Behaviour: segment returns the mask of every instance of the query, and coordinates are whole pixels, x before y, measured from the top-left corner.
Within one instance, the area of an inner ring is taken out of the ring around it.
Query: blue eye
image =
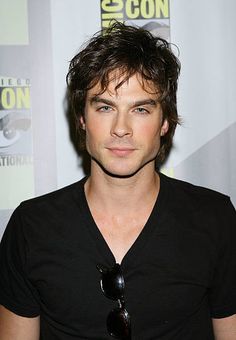
[[[149,111],[142,107],[139,107],[135,109],[136,112],[142,114],[148,114],[149,112]]]
[[[103,106],[98,109],[100,112],[109,112],[113,109],[111,107],[106,105],[107,106]]]

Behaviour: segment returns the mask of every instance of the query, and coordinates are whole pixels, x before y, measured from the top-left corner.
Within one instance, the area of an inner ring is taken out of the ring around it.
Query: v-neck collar
[[[145,224],[136,239],[127,252],[124,256],[121,262],[121,266],[124,266],[126,262],[135,258],[135,262],[137,260],[139,255],[143,251],[141,251],[151,236],[153,230],[158,227],[158,225],[164,215],[164,203],[166,199],[167,193],[164,175],[159,172],[160,180],[160,187],[158,195],[152,210]],[[102,234],[95,221],[90,210],[86,197],[84,187],[87,178],[84,178],[81,184],[80,197],[80,201],[82,209],[82,215],[85,223],[89,230],[91,235],[94,239],[97,248],[104,260],[104,264],[111,266],[116,263],[115,257]]]

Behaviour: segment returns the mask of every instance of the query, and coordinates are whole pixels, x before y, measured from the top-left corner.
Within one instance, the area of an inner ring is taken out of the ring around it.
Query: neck
[[[97,209],[101,209],[113,213],[117,211],[125,213],[135,211],[142,207],[144,208],[154,202],[158,194],[160,185],[159,177],[154,168],[154,164],[150,163],[143,168],[134,175],[127,178],[116,178],[108,175],[100,168],[91,169],[91,175],[85,185],[85,193],[90,206]]]

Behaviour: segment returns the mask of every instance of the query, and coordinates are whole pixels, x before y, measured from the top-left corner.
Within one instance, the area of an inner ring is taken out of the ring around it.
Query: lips
[[[109,151],[113,154],[117,156],[127,156],[131,154],[131,153],[135,151],[135,149],[131,148],[125,148],[115,147],[111,147],[113,148],[108,148]]]

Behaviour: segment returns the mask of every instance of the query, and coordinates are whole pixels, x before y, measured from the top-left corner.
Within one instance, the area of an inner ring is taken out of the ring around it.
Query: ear
[[[81,129],[85,130],[86,126],[85,125],[85,120],[83,116],[80,116],[79,121],[79,125]]]
[[[166,118],[163,123],[161,128],[161,132],[160,135],[163,136],[166,134],[169,128],[169,124]]]

